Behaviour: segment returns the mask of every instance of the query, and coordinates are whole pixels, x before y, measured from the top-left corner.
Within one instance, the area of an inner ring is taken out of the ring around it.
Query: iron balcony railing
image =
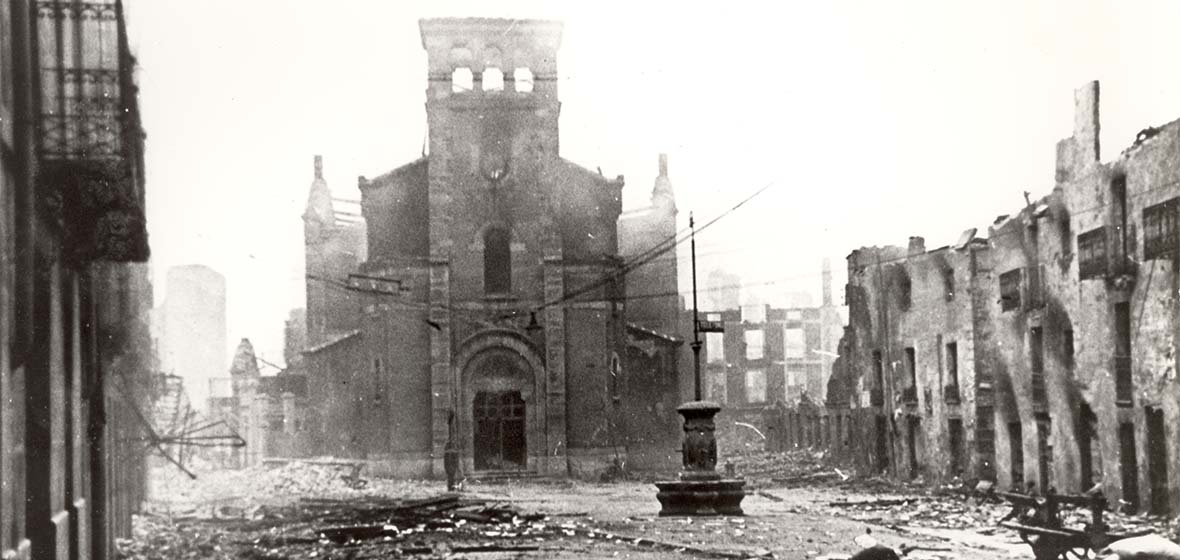
[[[123,72],[129,70],[129,57],[122,48],[123,39],[116,0],[93,1],[43,0],[37,2],[40,81],[41,133],[40,152],[43,158],[71,160],[117,158],[124,157],[124,121],[129,112],[125,110],[123,95]]]

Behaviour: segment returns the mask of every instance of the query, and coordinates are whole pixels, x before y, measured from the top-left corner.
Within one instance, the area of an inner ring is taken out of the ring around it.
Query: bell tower
[[[497,227],[521,234],[518,224],[539,208],[529,208],[529,201],[545,203],[553,195],[541,187],[544,170],[558,157],[558,121],[560,106],[558,101],[557,58],[562,28],[559,22],[533,20],[444,18],[420,21],[422,43],[428,59],[427,113],[429,141],[429,215],[463,218],[430,220],[431,258],[448,259],[456,248],[471,243],[472,232],[460,222],[466,221],[480,228]]]

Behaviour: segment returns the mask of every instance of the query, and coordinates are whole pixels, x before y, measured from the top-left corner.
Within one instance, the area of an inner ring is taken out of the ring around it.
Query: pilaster
[[[437,259],[431,261],[429,297],[431,376],[432,411],[431,416],[432,452],[431,457],[432,471],[435,476],[445,476],[444,455],[449,430],[448,421],[449,413],[456,405],[457,397],[454,393],[457,386],[452,365],[453,348],[451,331],[450,302],[450,264],[448,260]]]
[[[545,331],[546,349],[546,420],[547,464],[543,467],[548,474],[565,475],[568,470],[566,430],[566,362],[565,307],[561,303],[543,309],[543,323]],[[564,296],[564,273],[562,260],[558,257],[547,257],[544,262],[544,302],[556,302]]]

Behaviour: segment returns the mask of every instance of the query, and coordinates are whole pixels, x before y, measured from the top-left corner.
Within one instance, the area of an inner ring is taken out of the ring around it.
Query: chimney
[[[911,236],[909,239],[908,256],[912,256],[919,255],[925,252],[924,238],[920,236]]]
[[[322,179],[322,155],[314,155],[314,173],[315,179]]]
[[[1073,137],[1076,148],[1076,156],[1075,163],[1083,167],[1093,163],[1097,163],[1100,159],[1100,146],[1099,135],[1100,131],[1099,112],[1099,81],[1090,81],[1075,91],[1074,100],[1074,128]]]
[[[822,266],[822,304],[824,307],[828,307],[832,306],[832,277],[831,262],[829,258],[824,258]]]

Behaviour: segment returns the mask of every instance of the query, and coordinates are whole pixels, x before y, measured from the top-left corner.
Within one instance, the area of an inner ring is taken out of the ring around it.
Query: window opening
[[[503,228],[492,228],[486,232],[484,242],[484,272],[485,294],[508,294],[511,290],[511,256],[509,231]]]
[[[483,91],[494,92],[499,92],[504,90],[504,73],[498,68],[490,67],[485,69],[482,75],[482,85]]]
[[[514,70],[513,76],[515,91],[522,93],[531,93],[534,89],[534,76],[530,69],[526,67],[521,67]]]
[[[452,74],[452,93],[464,93],[473,91],[474,87],[474,79],[471,69],[466,67],[455,68]]]

